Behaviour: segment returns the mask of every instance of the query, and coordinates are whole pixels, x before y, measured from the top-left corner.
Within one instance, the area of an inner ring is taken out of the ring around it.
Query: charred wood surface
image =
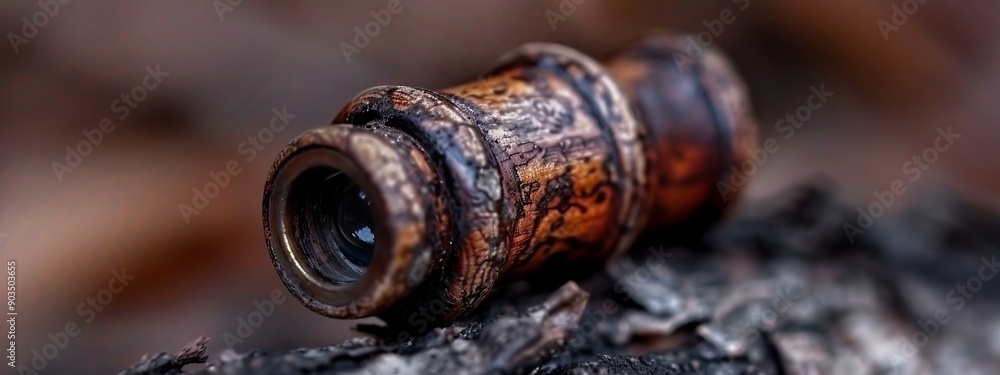
[[[402,342],[398,332],[379,326],[358,327],[365,335],[333,346],[268,353],[256,351],[245,353],[221,352],[199,374],[287,374],[310,373],[379,374],[873,374],[885,373],[924,374],[992,373],[999,367],[1000,288],[978,272],[996,272],[996,254],[1000,246],[1000,216],[947,191],[931,192],[885,216],[851,242],[842,225],[858,222],[856,207],[844,204],[826,183],[813,183],[791,189],[772,199],[749,203],[740,214],[714,230],[698,245],[671,245],[647,238],[603,272],[561,287],[515,284],[497,291],[473,312],[449,326]],[[124,374],[183,374],[182,366],[206,361],[206,339],[200,338],[175,355],[163,354],[143,359]],[[956,297],[955,289],[972,278],[980,278],[981,290],[969,293],[973,298]]]

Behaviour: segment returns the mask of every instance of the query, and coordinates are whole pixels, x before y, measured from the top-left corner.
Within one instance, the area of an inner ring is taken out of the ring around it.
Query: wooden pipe
[[[263,203],[265,232],[274,267],[291,293],[313,311],[333,318],[357,318],[378,315],[392,325],[425,327],[445,324],[479,304],[497,284],[520,279],[564,279],[595,270],[608,258],[625,250],[641,232],[655,233],[683,226],[700,229],[718,219],[734,199],[723,199],[716,183],[729,180],[730,166],[740,165],[756,142],[756,124],[749,110],[749,100],[742,81],[719,52],[708,50],[696,57],[685,53],[678,37],[664,35],[649,37],[602,65],[573,49],[553,44],[527,44],[511,52],[486,79],[439,91],[401,86],[384,86],[368,89],[349,102],[329,125],[310,130],[291,142],[278,156],[267,180]]]

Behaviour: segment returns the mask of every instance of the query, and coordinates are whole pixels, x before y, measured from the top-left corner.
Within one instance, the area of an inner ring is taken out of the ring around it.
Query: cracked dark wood
[[[614,261],[618,274],[599,272],[577,287],[571,283],[558,290],[520,282],[499,290],[477,308],[448,326],[399,342],[397,326],[360,326],[365,335],[339,344],[315,348],[214,355],[208,367],[193,372],[204,374],[533,374],[866,374],[994,374],[1000,365],[998,346],[1000,285],[994,275],[959,311],[946,297],[949,290],[977,274],[985,257],[995,263],[1000,247],[1000,215],[948,192],[914,193],[914,205],[902,206],[898,215],[887,216],[852,245],[845,236],[841,224],[857,218],[852,206],[844,204],[827,184],[812,184],[783,191],[770,200],[753,202],[697,245],[650,247],[638,245]],[[180,374],[184,365],[205,360],[206,340],[200,340],[176,355],[147,356],[125,374]],[[921,348],[908,355],[903,343],[922,328],[917,322],[932,318],[941,307],[952,315]],[[760,309],[771,306],[777,314],[772,318]],[[666,252],[653,262],[646,261],[656,252]],[[630,281],[634,287],[618,287]]]

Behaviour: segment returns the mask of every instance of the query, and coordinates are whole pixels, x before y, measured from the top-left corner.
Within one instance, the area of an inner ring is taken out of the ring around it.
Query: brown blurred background
[[[176,349],[199,335],[211,335],[210,355],[224,350],[223,333],[236,333],[237,317],[247,317],[275,289],[285,292],[270,263],[261,231],[260,205],[264,176],[281,147],[304,130],[327,123],[357,91],[388,83],[439,89],[478,77],[505,51],[527,41],[560,42],[600,58],[655,29],[700,33],[727,8],[736,16],[711,43],[728,53],[749,84],[764,138],[776,137],[780,148],[753,177],[749,196],[761,197],[802,178],[828,174],[859,204],[873,201],[872,190],[887,190],[892,180],[904,178],[901,166],[933,143],[939,127],[950,127],[963,136],[942,156],[914,186],[950,181],[990,200],[1000,196],[997,149],[1000,135],[1000,47],[1000,3],[927,1],[884,39],[878,20],[892,21],[894,0],[811,1],[582,1],[505,1],[489,2],[402,0],[402,9],[348,64],[341,50],[389,1],[244,1],[230,9],[227,1],[69,1],[15,51],[9,33],[23,35],[24,21],[43,9],[35,0],[0,4],[0,28],[7,36],[0,52],[0,227],[2,260],[17,259],[18,363],[26,365],[69,321],[80,325],[80,332],[48,363],[45,373],[110,373],[124,368],[144,354]],[[348,329],[358,322],[325,319],[288,298],[236,350],[288,348],[329,344],[356,334]],[[209,172],[222,171],[230,160],[237,160],[242,171],[187,224],[177,205],[192,202],[193,190],[211,182]],[[786,141],[774,123],[807,102],[812,86],[822,86],[836,94]],[[66,146],[75,146],[107,116],[116,126],[72,172],[57,177],[52,162],[66,163]],[[106,287],[116,269],[136,276],[89,324],[76,307]],[[239,145],[268,125],[273,108],[285,109],[296,117],[249,161]],[[170,74],[121,120],[113,102],[143,80],[148,65]],[[553,29],[545,11],[560,12],[571,10]]]

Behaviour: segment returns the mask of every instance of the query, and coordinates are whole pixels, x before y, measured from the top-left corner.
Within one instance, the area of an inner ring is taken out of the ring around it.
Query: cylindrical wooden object
[[[377,315],[395,325],[443,325],[477,305],[497,284],[525,278],[564,279],[593,270],[614,254],[624,251],[642,231],[668,230],[683,225],[701,229],[717,219],[734,199],[721,195],[716,183],[729,180],[730,165],[740,165],[756,141],[756,128],[742,81],[719,53],[710,50],[697,57],[684,53],[677,37],[654,35],[602,65],[575,50],[552,44],[527,44],[509,54],[487,78],[440,91],[401,86],[381,86],[364,91],[344,107],[331,124],[305,132],[281,151],[269,175],[264,196],[264,227],[274,266],[291,293],[310,309],[333,318],[356,318]]]

